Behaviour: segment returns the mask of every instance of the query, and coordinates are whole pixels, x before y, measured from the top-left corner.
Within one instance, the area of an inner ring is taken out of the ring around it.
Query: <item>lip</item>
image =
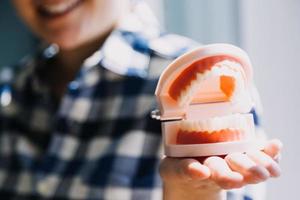
[[[73,11],[82,4],[84,0],[77,0],[70,3],[69,4],[69,5],[62,3],[67,0],[49,1],[44,1],[38,0],[40,1],[36,1],[36,5],[38,14],[42,17],[46,19],[55,19],[66,15],[72,12]],[[53,5],[55,7],[60,6],[60,9],[53,9]]]

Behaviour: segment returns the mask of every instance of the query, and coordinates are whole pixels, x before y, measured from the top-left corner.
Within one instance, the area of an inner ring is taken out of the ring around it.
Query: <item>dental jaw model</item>
[[[155,92],[159,105],[159,111],[153,114],[155,118],[162,120],[162,129],[165,151],[166,156],[179,157],[195,157],[217,155],[224,155],[235,152],[244,152],[253,149],[261,148],[261,144],[255,137],[253,116],[249,112],[253,106],[252,99],[249,90],[252,79],[252,70],[250,61],[246,53],[238,47],[226,44],[214,44],[201,47],[185,54],[178,58],[169,65],[162,74],[159,81]]]

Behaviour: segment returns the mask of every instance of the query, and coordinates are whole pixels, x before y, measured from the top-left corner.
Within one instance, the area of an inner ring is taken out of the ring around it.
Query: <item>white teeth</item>
[[[204,81],[212,77],[221,76],[221,75],[230,76],[234,77],[237,84],[235,84],[235,89],[231,98],[231,100],[235,100],[237,96],[240,92],[244,86],[243,82],[243,74],[241,66],[239,63],[227,60],[225,60],[215,64],[210,70],[207,70],[203,73],[197,73],[196,78],[196,80],[193,80],[185,89],[181,91],[180,96],[178,99],[179,103],[180,106],[184,106],[186,103],[191,101],[195,92],[197,91],[200,82]]]
[[[233,114],[233,115],[218,117],[202,120],[182,120],[180,124],[180,129],[184,131],[190,131],[188,132],[196,131],[200,132],[201,131],[211,132],[226,129],[244,130],[247,129],[248,118],[243,116],[242,114]]]
[[[72,7],[76,4],[77,4],[79,0],[70,0],[68,1],[64,1],[57,4],[51,4],[53,5],[48,4],[47,6],[47,4],[43,4],[41,5],[44,10],[52,14],[58,14],[62,13],[66,11]]]

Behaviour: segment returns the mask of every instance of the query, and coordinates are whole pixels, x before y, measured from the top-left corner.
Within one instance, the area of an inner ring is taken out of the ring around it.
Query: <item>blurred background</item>
[[[284,144],[283,158],[282,163],[283,173],[282,178],[268,181],[267,200],[299,199],[298,185],[300,164],[299,154],[300,150],[300,135],[297,128],[300,123],[300,84],[296,81],[300,79],[300,68],[297,64],[300,57],[300,1],[296,0],[245,0],[241,1],[237,0],[148,0],[149,4],[168,31],[188,36],[204,44],[219,42],[231,43],[243,47],[249,54],[253,63],[256,84],[259,90],[264,108],[264,122],[265,128],[270,137],[280,138]],[[0,66],[11,65],[34,49],[37,44],[36,40],[17,18],[10,4],[10,0],[1,0],[0,5]]]

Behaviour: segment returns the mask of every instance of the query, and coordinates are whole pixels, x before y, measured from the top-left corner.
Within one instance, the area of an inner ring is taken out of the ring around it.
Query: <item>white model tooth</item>
[[[217,71],[216,69],[212,75],[215,76],[219,76],[223,75],[223,71],[222,73],[221,69],[217,69]]]
[[[186,129],[187,131],[191,131],[190,123],[186,123]]]
[[[193,126],[193,121],[190,121],[189,126],[189,131],[194,131],[195,130]]]
[[[245,130],[247,126],[247,122],[244,120],[240,120],[240,129]]]
[[[182,90],[184,91],[181,91],[180,96],[180,102],[184,102],[183,101],[186,95],[186,90]]]
[[[218,130],[222,129],[222,120],[221,122],[220,118],[217,118],[211,125],[211,129],[212,127],[216,130]],[[225,119],[224,121],[226,121]]]
[[[196,74],[197,80],[197,82],[201,82],[203,78],[203,73],[198,73]]]
[[[199,130],[197,126],[197,121],[193,121],[192,123],[192,127],[193,127],[192,131],[198,131]]]
[[[199,83],[205,80],[205,73],[201,73],[203,74],[200,73],[198,74],[197,75],[197,80]]]
[[[189,95],[193,94],[195,92],[197,84],[197,80],[193,80],[191,83],[188,93],[189,93]]]
[[[200,126],[198,121],[194,121],[195,131],[200,130],[201,130],[201,126]]]
[[[185,102],[190,102],[190,101],[192,97],[192,95],[189,88],[188,90],[186,90],[185,96],[182,103],[183,104],[187,103]]]
[[[205,121],[202,120],[198,121],[198,124],[199,130],[205,130],[205,127],[204,122]]]
[[[212,74],[212,72],[211,71],[207,71],[204,75],[203,77],[203,81],[207,80]]]
[[[231,123],[233,124],[233,128],[239,128],[240,124],[241,121],[239,116],[238,115],[234,115],[231,119]]]
[[[201,121],[196,121],[197,125],[195,126],[197,126],[197,130],[202,130]]]
[[[185,123],[181,123],[180,128],[180,130],[185,131],[183,130],[187,130],[186,129],[185,125],[186,127]]]
[[[209,131],[211,127],[210,124],[210,120],[204,120],[203,123],[203,130],[205,130]]]
[[[197,80],[193,80],[183,91],[182,89],[179,99],[179,103],[182,107],[186,102],[189,102],[191,100],[196,89],[198,84]]]
[[[195,121],[196,132],[198,130],[203,130],[200,125],[198,121]]]
[[[191,121],[190,126],[190,131],[192,131],[192,132],[196,130],[194,126],[194,121]]]
[[[213,130],[214,130],[214,125],[212,121],[211,120],[207,120],[206,123],[206,127],[209,133],[210,132]]]
[[[179,104],[182,106],[183,106],[185,98],[186,98],[186,96],[188,88],[187,88],[183,90],[182,90],[180,94],[179,100]]]
[[[191,128],[192,130],[190,121],[186,121],[185,124],[186,122],[186,131],[190,131],[188,132],[192,131]]]
[[[238,120],[238,118],[237,120],[235,116],[231,116],[228,120],[228,124],[230,124],[230,128],[236,129],[234,128],[238,127],[238,123],[239,125]]]
[[[245,119],[244,121],[241,117],[237,116],[236,117],[236,127],[239,129],[243,129],[245,124]]]
[[[187,129],[186,130],[190,132],[192,132],[192,125],[191,121],[187,121],[186,124],[187,126],[186,127]]]
[[[221,73],[221,75],[234,76],[235,76],[235,73],[227,67],[226,66],[222,66],[220,69]]]
[[[211,129],[211,127],[210,120],[207,120],[203,121],[203,130],[205,130],[210,131]]]
[[[213,67],[212,70],[212,75],[218,75],[216,76],[221,75],[222,75],[222,69],[219,67]]]
[[[187,123],[181,123],[180,129],[184,131],[188,130],[187,129]]]

